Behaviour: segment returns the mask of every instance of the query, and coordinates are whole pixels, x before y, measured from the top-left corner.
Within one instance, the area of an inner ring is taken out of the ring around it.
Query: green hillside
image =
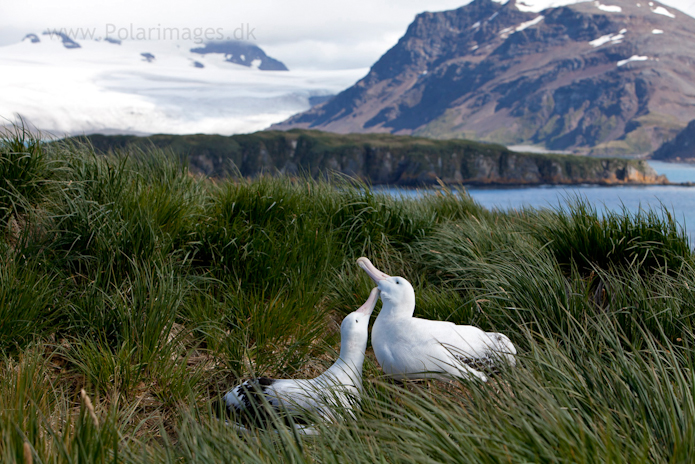
[[[165,463],[582,462],[689,462],[695,453],[695,291],[695,260],[686,235],[667,211],[601,214],[579,199],[558,210],[487,211],[464,193],[438,192],[416,199],[396,199],[373,192],[363,184],[282,176],[216,181],[194,175],[161,150],[129,151],[128,156],[103,156],[75,140],[46,144],[18,129],[0,138],[0,442],[1,462],[68,463]],[[397,384],[386,380],[368,347],[361,408],[354,418],[318,425],[320,436],[296,436],[277,419],[278,430],[255,430],[243,435],[216,418],[210,402],[244,379],[257,375],[297,378],[315,377],[337,358],[339,320],[364,302],[373,284],[354,262],[361,256],[368,256],[380,269],[413,282],[417,298],[416,316],[473,325],[507,334],[518,349],[517,367],[504,369],[487,383],[467,380]]]
[[[505,146],[461,140],[441,140],[385,134],[338,134],[306,130],[292,130],[287,132],[267,131],[226,137],[217,135],[154,135],[146,137],[90,135],[85,138],[99,153],[126,152],[131,149],[144,150],[154,147],[166,150],[189,164],[192,171],[215,177],[237,176],[254,177],[262,173],[296,176],[309,175],[315,179],[336,173],[358,178],[369,183],[408,186],[435,185],[440,179],[448,183],[493,185],[498,184],[564,184],[585,183],[608,184],[635,183],[663,183],[666,179],[658,176],[643,160],[521,153],[511,152]]]

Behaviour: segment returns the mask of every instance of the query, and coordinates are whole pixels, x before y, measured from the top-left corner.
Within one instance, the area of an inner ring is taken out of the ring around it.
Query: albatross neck
[[[383,305],[378,317],[384,319],[412,318],[414,313],[415,307],[414,303],[409,303],[411,302],[397,304],[391,301],[382,299]]]
[[[366,345],[360,353],[356,350],[345,349],[341,346],[341,354],[338,359],[321,377],[333,379],[333,382],[344,385],[354,385],[361,390],[362,386],[362,371],[365,355]]]

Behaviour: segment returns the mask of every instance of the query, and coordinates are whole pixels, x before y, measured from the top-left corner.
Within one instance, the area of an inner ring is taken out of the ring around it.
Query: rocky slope
[[[666,178],[658,175],[646,162],[638,160],[557,155],[547,155],[511,152],[503,146],[459,140],[436,140],[384,134],[356,134],[342,135],[302,130],[293,130],[288,132],[268,131],[228,137],[212,135],[156,135],[147,137],[91,135],[86,138],[100,152],[119,151],[156,146],[187,158],[193,171],[213,176],[240,175],[251,178],[262,173],[297,175],[307,173],[316,178],[335,172],[362,179],[371,183],[407,186],[434,185],[440,178],[443,182],[482,185],[522,185],[590,183],[599,184],[643,184],[666,183]]]
[[[695,119],[673,139],[665,143],[657,150],[653,154],[651,158],[657,160],[675,162],[684,162],[695,163]]]
[[[288,69],[285,64],[278,60],[268,56],[261,48],[253,44],[241,41],[231,40],[225,41],[209,42],[201,47],[192,48],[190,52],[202,55],[213,54],[219,54],[223,55],[226,62],[237,64],[249,67],[256,64],[259,70],[270,71],[287,71]]]
[[[516,0],[503,4],[487,0],[477,0],[457,10],[419,14],[398,43],[374,64],[367,76],[331,100],[276,125],[273,129],[312,128],[342,133],[357,132],[385,132],[443,138],[467,138],[511,144],[535,144],[551,149],[597,154],[648,154],[695,117],[695,19],[672,8],[640,0],[612,0],[606,4],[595,1],[544,9]]]

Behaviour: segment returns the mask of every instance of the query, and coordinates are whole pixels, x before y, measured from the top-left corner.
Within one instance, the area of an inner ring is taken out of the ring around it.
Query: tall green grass
[[[694,360],[695,264],[687,237],[666,211],[600,213],[580,199],[571,199],[559,210],[487,211],[466,195],[442,189],[417,199],[395,199],[348,180],[275,177],[215,182],[190,175],[170,152],[131,149],[108,157],[97,156],[91,146],[73,141],[44,144],[19,126],[0,136],[0,166],[2,170],[0,256],[0,455],[5,462],[24,462],[29,453],[38,462],[692,462],[695,440]],[[467,381],[394,384],[385,379],[368,348],[362,407],[355,418],[332,424],[318,424],[319,437],[300,437],[287,428],[239,434],[216,418],[210,401],[251,375],[313,377],[337,358],[340,319],[363,303],[373,283],[354,264],[364,254],[386,272],[408,278],[416,289],[418,316],[476,325],[507,334],[519,349],[518,364],[485,384]]]
[[[45,153],[44,147],[36,137],[32,136],[23,124],[3,129],[0,133],[0,225],[3,229],[9,228],[9,234],[19,235],[21,226],[25,221],[24,217],[41,204],[41,196],[45,195],[52,181],[51,175],[54,169]]]

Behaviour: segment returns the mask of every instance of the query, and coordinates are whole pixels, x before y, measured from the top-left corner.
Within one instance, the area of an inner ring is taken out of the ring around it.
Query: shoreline
[[[501,190],[508,189],[531,188],[548,187],[546,188],[565,187],[609,187],[613,188],[624,187],[695,187],[695,182],[637,183],[609,183],[580,182],[576,183],[457,183],[453,184],[444,183],[444,185],[434,184],[426,184],[419,186],[391,184],[382,183],[378,184],[368,184],[372,187],[377,187],[396,188],[408,190],[437,190],[443,187],[450,188],[462,187],[467,188],[473,187],[478,189]]]

